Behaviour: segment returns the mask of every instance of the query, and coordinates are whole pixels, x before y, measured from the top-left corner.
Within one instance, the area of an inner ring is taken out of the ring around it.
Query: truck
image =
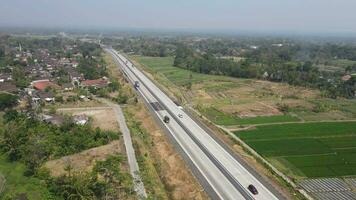
[[[135,89],[139,88],[140,84],[139,85],[139,81],[135,81],[134,83],[134,87]]]
[[[165,123],[169,123],[170,118],[168,116],[164,116],[163,119],[163,120]]]

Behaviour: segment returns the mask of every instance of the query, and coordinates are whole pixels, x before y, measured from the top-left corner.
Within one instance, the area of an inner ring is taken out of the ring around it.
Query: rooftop
[[[48,80],[40,80],[42,81],[37,81],[33,83],[33,87],[38,90],[45,90],[45,89],[50,87],[55,89],[60,87],[56,84]]]

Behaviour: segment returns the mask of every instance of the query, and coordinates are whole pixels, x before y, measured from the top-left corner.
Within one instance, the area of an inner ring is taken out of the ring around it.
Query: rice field
[[[306,177],[310,178],[321,177],[331,177],[356,176],[356,122],[320,122],[318,123],[301,123],[277,125],[273,125],[259,126],[252,130],[247,130],[235,132],[235,134],[248,144],[261,155],[294,178]]]

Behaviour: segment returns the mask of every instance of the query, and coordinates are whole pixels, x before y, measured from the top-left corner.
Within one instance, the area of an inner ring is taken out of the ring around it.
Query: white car
[[[183,118],[183,116],[180,112],[178,115],[179,118]]]

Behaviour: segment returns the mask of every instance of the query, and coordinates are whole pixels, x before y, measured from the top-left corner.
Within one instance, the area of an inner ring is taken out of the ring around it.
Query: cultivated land
[[[219,125],[230,126],[235,126],[274,123],[279,123],[302,121],[353,120],[356,116],[356,100],[339,99],[335,100],[322,97],[319,91],[309,89],[301,87],[294,87],[286,84],[257,80],[232,78],[224,76],[209,75],[196,73],[181,69],[173,66],[173,57],[153,57],[131,56],[133,60],[151,74],[154,79],[164,86],[181,102],[193,107],[213,122]],[[190,90],[186,88],[190,81],[193,84]]]
[[[313,123],[295,124],[273,125],[259,126],[252,130],[247,130],[236,132],[237,135],[264,157],[277,166],[287,174],[295,178],[305,178],[351,176],[356,175],[356,122],[325,122],[323,123]]]

